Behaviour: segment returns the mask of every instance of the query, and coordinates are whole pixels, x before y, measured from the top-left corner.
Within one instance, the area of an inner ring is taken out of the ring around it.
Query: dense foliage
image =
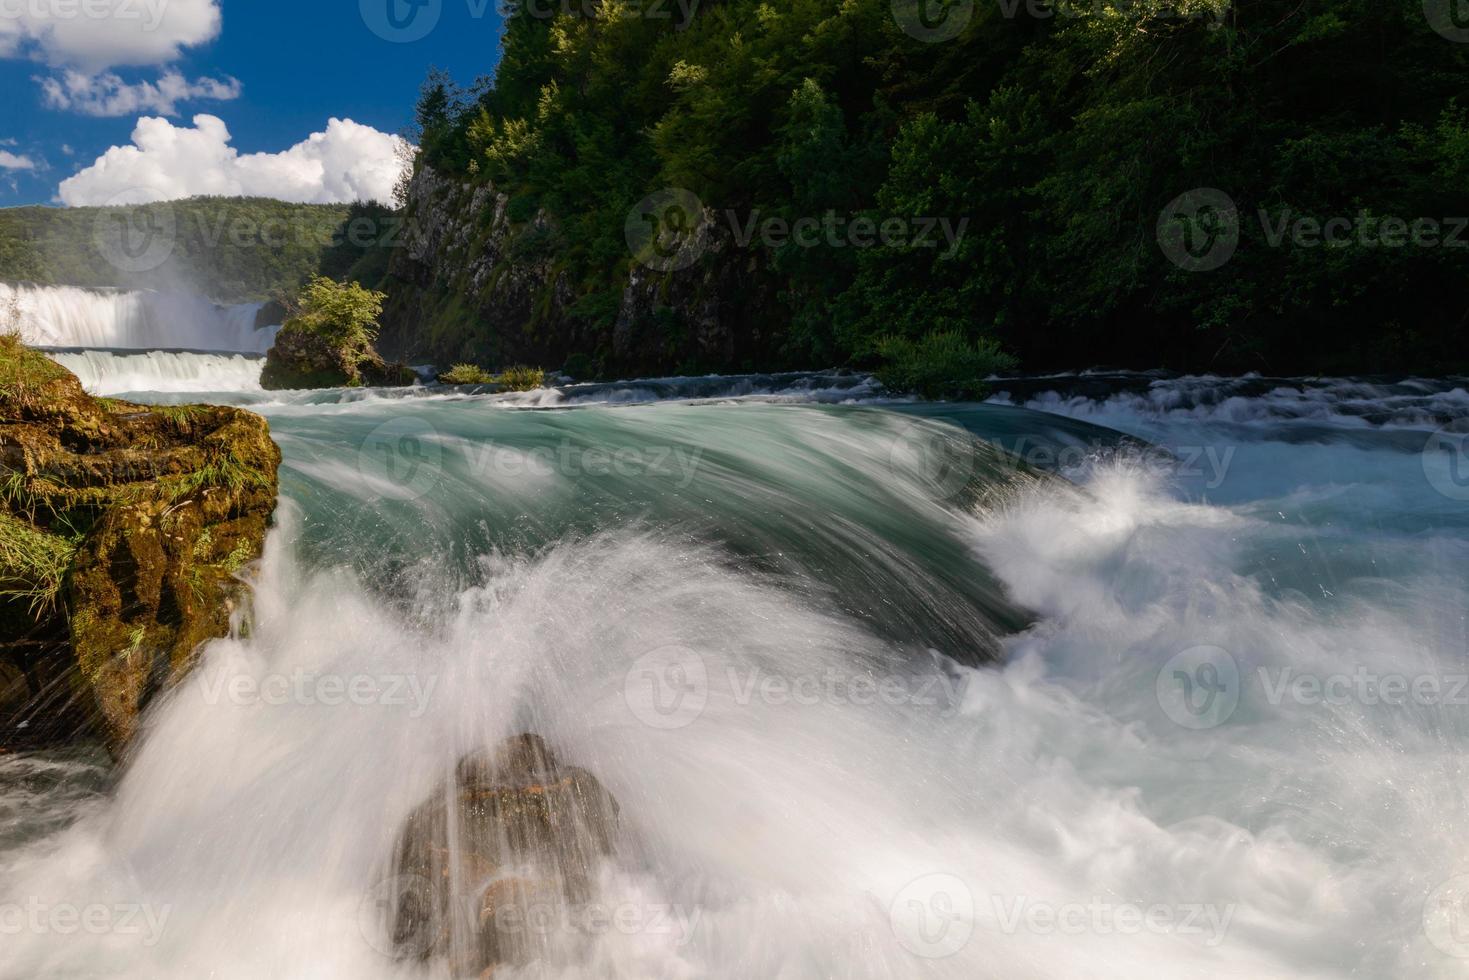
[[[928,377],[933,357],[957,356],[961,373],[984,369],[994,339],[1030,368],[1106,363],[1216,370],[1440,370],[1467,360],[1458,341],[1469,317],[1469,231],[1452,220],[1469,214],[1469,45],[1448,39],[1427,22],[1423,0],[934,0],[701,0],[687,24],[680,5],[604,0],[577,14],[578,4],[523,7],[510,16],[494,82],[465,91],[434,75],[419,104],[421,163],[504,191],[536,254],[555,254],[575,276],[586,318],[607,329],[632,258],[623,232],[630,208],[660,188],[689,189],[723,222],[869,217],[874,223],[944,218],[964,230],[953,247],[903,240],[867,248],[756,239],[746,246],[777,288],[784,343],[778,359],[792,365],[864,362]],[[1238,250],[1213,269],[1159,245],[1180,240],[1198,253],[1231,231],[1228,205],[1159,224],[1170,203],[1196,188],[1219,188],[1238,208]],[[1399,228],[1435,220],[1440,232],[1403,244]],[[529,219],[543,209],[556,219],[552,231]]]
[[[387,365],[375,349],[386,294],[366,288],[356,281],[343,283],[324,276],[312,276],[294,297],[286,297],[288,317],[280,330],[262,371],[261,385],[268,390],[413,384],[415,374],[405,365]]]
[[[375,341],[380,328],[379,321],[386,295],[365,288],[358,282],[340,283],[328,277],[318,275],[311,278],[300,290],[286,325],[315,334],[335,346],[368,347]]]
[[[382,278],[398,228],[394,212],[383,204],[305,205],[255,198],[196,198],[159,204],[102,208],[0,208],[0,280],[94,287],[181,289],[196,291],[223,303],[253,301],[292,291],[314,272],[375,282]],[[122,229],[137,238],[135,255],[114,253]]]

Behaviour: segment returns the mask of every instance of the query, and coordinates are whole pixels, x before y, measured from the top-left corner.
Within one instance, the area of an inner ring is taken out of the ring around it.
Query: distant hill
[[[0,281],[95,287],[185,289],[227,304],[267,299],[281,290],[292,288],[317,271],[338,278],[349,276],[373,285],[381,280],[398,233],[394,211],[376,203],[345,205],[305,205],[258,198],[199,197],[180,201],[136,206],[65,208],[31,207],[0,209]]]

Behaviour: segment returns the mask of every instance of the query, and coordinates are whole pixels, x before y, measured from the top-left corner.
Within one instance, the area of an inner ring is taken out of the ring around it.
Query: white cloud
[[[140,118],[132,135],[132,145],[111,147],[89,167],[59,185],[58,200],[73,206],[103,204],[126,192],[129,204],[178,199],[196,195],[259,196],[306,203],[340,203],[371,199],[388,201],[401,167],[397,151],[399,138],[349,120],[331,119],[325,130],[280,153],[241,154],[229,144],[231,137],[223,120],[204,113],[193,118],[193,128],[176,126],[161,117]]]
[[[24,55],[57,67],[68,66],[93,74],[115,66],[165,64],[178,58],[183,48],[209,42],[218,36],[222,22],[219,0],[0,0],[0,57]]]
[[[0,151],[0,170],[12,171],[23,170],[35,170],[37,165],[29,156],[17,155],[7,151]]]
[[[149,111],[171,116],[177,114],[177,102],[204,99],[222,101],[237,99],[241,93],[241,83],[235,79],[200,78],[191,82],[175,70],[167,70],[156,83],[144,82],[129,84],[116,74],[106,73],[95,76],[75,71],[66,71],[62,76],[37,79],[42,87],[45,105],[52,109],[73,110],[89,116],[110,117],[132,115]]]

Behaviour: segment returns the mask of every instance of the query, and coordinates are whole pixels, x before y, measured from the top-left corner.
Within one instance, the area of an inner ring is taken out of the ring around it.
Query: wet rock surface
[[[175,684],[193,667],[200,644],[227,634],[247,592],[239,573],[259,556],[275,505],[280,456],[263,418],[237,408],[208,406],[150,407],[90,397],[72,374],[11,338],[0,338],[0,679],[0,747],[64,743],[82,734],[98,734],[115,754],[123,752],[138,730],[141,713],[155,695]]]
[[[397,845],[393,894],[386,922],[395,955],[403,959],[444,963],[454,977],[489,977],[497,968],[521,966],[548,956],[571,938],[561,933],[576,909],[590,903],[599,864],[614,851],[619,805],[589,771],[562,763],[539,736],[525,733],[492,749],[463,758],[458,766],[453,784],[420,806],[406,821]]]

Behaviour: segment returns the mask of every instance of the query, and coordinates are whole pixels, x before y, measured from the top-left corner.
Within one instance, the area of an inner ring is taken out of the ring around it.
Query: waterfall
[[[199,295],[182,292],[129,291],[0,284],[0,310],[18,301],[23,339],[33,346],[69,348],[182,349],[265,354],[273,343],[275,328],[256,329],[255,318],[263,304],[242,304],[224,308]]]
[[[97,395],[117,395],[127,393],[206,393],[259,391],[264,360],[256,355],[233,354],[206,354],[164,351],[151,351],[136,353],[100,350],[54,351],[51,357],[78,377],[88,392]]]

